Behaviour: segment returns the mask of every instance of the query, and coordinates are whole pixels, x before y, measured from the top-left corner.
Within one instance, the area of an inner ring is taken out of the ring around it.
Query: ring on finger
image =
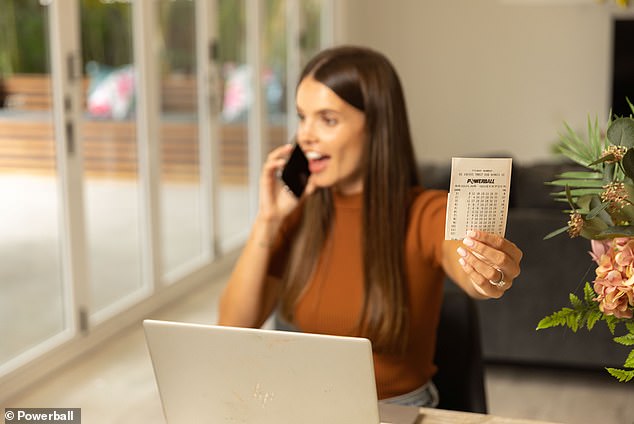
[[[507,284],[505,280],[504,281],[505,276],[502,270],[496,267],[493,268],[496,270],[500,273],[500,278],[496,281],[492,280],[488,280],[490,284],[499,288],[502,288]]]

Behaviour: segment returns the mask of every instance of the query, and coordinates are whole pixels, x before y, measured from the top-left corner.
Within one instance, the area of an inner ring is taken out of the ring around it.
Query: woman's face
[[[331,187],[343,194],[360,193],[363,187],[363,175],[361,161],[363,151],[367,138],[365,130],[365,115],[339,97],[328,87],[309,76],[303,79],[298,87],[296,100],[299,119],[297,136],[300,146],[308,158],[312,182],[318,187]]]

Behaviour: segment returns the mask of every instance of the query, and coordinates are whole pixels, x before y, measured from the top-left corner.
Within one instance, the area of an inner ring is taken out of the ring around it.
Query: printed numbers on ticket
[[[506,227],[508,208],[512,162],[512,158],[452,158],[452,164],[445,230],[445,240],[459,240],[464,238],[468,230],[482,230],[487,232],[504,236]]]

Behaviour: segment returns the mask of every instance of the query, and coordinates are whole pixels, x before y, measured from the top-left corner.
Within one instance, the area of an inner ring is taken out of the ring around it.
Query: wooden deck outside
[[[48,80],[45,76],[19,75],[5,81],[9,92],[8,108],[5,115],[0,108],[0,173],[26,172],[38,174],[54,173],[56,160],[53,125],[50,119],[42,118],[42,111],[50,110],[51,98]],[[138,160],[135,122],[130,120],[119,121],[86,119],[81,124],[80,130],[85,172],[88,176],[101,177],[135,178],[138,171]],[[171,180],[197,180],[199,175],[199,147],[197,126],[195,122],[184,120],[170,119],[160,123],[159,133],[162,144],[162,177]],[[220,125],[219,163],[221,184],[246,184],[248,172],[247,165],[247,129],[245,124]],[[168,114],[186,114],[195,110],[195,80],[183,78],[164,80],[162,110]],[[286,139],[284,127],[269,127],[268,138],[271,146],[281,143]]]

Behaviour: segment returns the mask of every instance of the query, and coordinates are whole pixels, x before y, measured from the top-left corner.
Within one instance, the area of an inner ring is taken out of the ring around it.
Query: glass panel
[[[248,118],[252,105],[251,70],[246,63],[246,7],[245,0],[218,0],[219,58],[223,83],[223,101],[220,126],[219,164],[220,168],[218,215],[219,219],[219,237],[221,249],[226,250],[238,246],[244,239],[248,231],[249,223],[249,184],[257,184],[257,182],[248,182]]]
[[[190,0],[158,0],[159,20],[159,33],[163,42],[160,56],[161,82],[161,103],[160,132],[162,147],[162,223],[164,272],[170,273],[204,254],[203,244],[202,207],[199,159],[196,58],[196,32],[195,3]]]
[[[287,39],[286,10],[286,0],[267,0],[266,4],[264,24],[265,35],[262,39],[263,44],[264,68],[262,72],[262,84],[266,102],[268,129],[268,144],[265,154],[276,146],[287,142],[286,119],[286,90],[290,89],[294,91],[294,87],[286,87],[287,65],[286,47]]]
[[[140,205],[137,144],[134,111],[135,77],[134,73],[130,3],[112,2],[107,3],[96,0],[81,0],[81,37],[85,76],[84,92],[85,106],[81,128],[84,156],[86,219],[91,290],[92,312],[97,312],[136,291],[142,286],[140,229]]]
[[[301,32],[300,45],[301,50],[300,54],[302,67],[321,49],[321,14],[322,0],[303,0],[299,2],[302,26]]]
[[[23,352],[66,330],[65,317],[69,313],[65,300],[67,294],[62,275],[59,188],[56,167],[56,155],[52,111],[52,99],[50,71],[48,60],[48,8],[40,5],[39,0],[0,0],[0,107],[0,210],[0,367]]]

